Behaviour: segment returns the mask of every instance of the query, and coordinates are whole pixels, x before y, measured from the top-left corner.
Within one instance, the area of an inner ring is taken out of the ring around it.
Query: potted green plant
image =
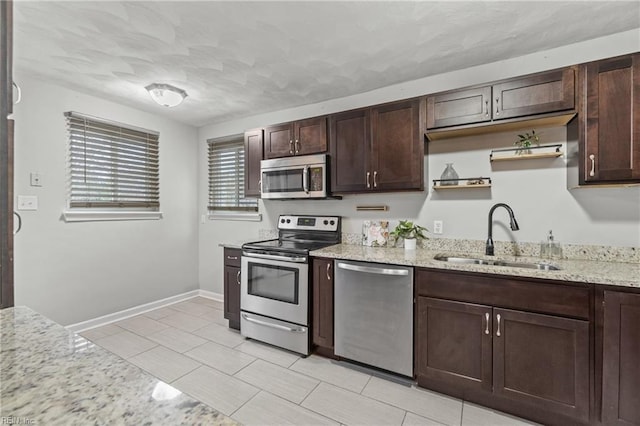
[[[518,155],[523,154],[531,154],[531,150],[529,148],[535,143],[538,147],[540,142],[539,135],[535,134],[535,130],[532,130],[531,134],[527,132],[524,134],[519,134],[518,137],[519,139],[513,144],[519,147],[516,152]]]
[[[398,238],[402,238],[404,241],[404,246],[406,250],[414,250],[416,246],[417,239],[423,239],[427,238],[424,232],[429,232],[427,228],[421,226],[413,223],[412,221],[406,220],[400,220],[398,225],[395,228],[390,234],[396,238],[396,243]]]

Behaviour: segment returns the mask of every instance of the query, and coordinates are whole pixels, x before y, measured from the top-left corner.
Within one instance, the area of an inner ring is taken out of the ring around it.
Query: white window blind
[[[208,141],[209,198],[208,211],[258,211],[257,199],[245,198],[244,193],[244,179],[245,163],[244,142],[241,136],[238,140],[218,142],[212,140]]]
[[[65,113],[69,135],[70,189],[69,208],[121,208],[137,210],[141,209],[157,211],[159,207],[159,133],[73,112]]]

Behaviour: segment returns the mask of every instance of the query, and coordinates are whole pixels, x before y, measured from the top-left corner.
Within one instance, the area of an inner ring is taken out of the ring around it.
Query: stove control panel
[[[302,230],[325,231],[330,231],[335,232],[338,228],[340,218],[335,216],[307,216],[285,215],[280,215],[278,222],[278,229],[287,230]]]

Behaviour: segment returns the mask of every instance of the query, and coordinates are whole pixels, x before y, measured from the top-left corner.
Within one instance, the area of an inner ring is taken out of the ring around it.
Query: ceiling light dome
[[[168,84],[153,83],[145,87],[154,101],[160,105],[168,107],[174,107],[182,103],[182,102],[188,95],[186,91]]]

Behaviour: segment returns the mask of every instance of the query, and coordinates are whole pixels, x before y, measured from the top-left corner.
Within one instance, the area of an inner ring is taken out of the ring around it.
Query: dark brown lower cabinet
[[[312,337],[316,352],[322,355],[329,356],[334,356],[334,301],[333,262],[331,259],[315,258],[312,264],[313,271],[312,275],[313,285],[313,298],[312,311],[313,309]]]
[[[240,307],[241,259],[241,250],[237,249],[225,248],[224,251],[224,317],[228,320],[229,328],[240,329]]]
[[[604,296],[603,364],[603,398],[602,417],[604,425],[640,425],[640,294],[605,291]]]
[[[546,282],[509,277],[437,271],[418,269],[416,275],[416,378],[419,385],[540,422],[553,425],[586,424],[590,422],[590,401],[592,385],[590,307],[590,289],[585,286],[563,286]],[[567,311],[575,312],[580,318],[569,318],[556,315],[562,309],[557,300],[573,300],[567,306]],[[546,289],[560,292],[550,299],[544,295]]]

